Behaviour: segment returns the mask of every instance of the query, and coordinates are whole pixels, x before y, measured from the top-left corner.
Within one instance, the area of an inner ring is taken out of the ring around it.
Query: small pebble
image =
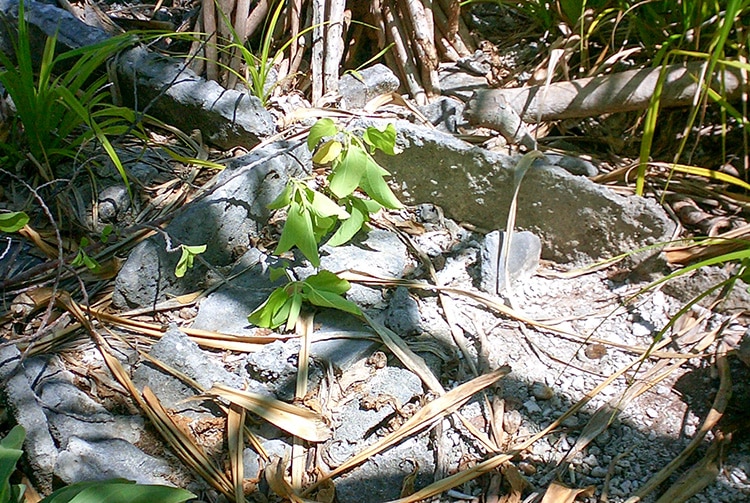
[[[580,391],[584,391],[586,387],[585,381],[583,376],[579,375],[579,376],[574,377],[571,383],[571,386],[575,389]]]
[[[533,395],[536,399],[543,400],[547,400],[551,399],[554,395],[553,391],[550,387],[543,383],[535,382],[532,386],[531,390]]]
[[[646,409],[646,413],[650,418],[654,419],[658,417],[659,415],[658,411],[653,408],[650,408],[650,407]]]
[[[571,415],[563,420],[561,423],[564,426],[570,428],[575,427],[579,425],[579,420],[577,416],[573,415]]]
[[[634,336],[639,337],[643,337],[650,336],[652,332],[651,328],[639,322],[634,322],[632,326],[632,332]]]
[[[599,478],[603,478],[607,476],[608,470],[606,467],[600,466],[596,466],[591,469],[590,474],[592,477]]]
[[[534,399],[531,399],[523,403],[524,410],[525,409],[531,414],[537,413],[541,412],[541,409]]]
[[[520,413],[516,410],[511,410],[504,413],[503,427],[504,431],[510,435],[515,434],[519,429],[520,425],[522,421],[522,417]]]
[[[585,457],[582,461],[586,464],[592,467],[598,466],[599,464],[598,460],[597,459],[595,455],[589,454],[589,455]]]
[[[535,474],[536,474],[537,471],[535,466],[534,465],[530,463],[525,461],[522,461],[518,463],[518,467],[523,474],[527,476],[531,476]]]
[[[597,343],[593,343],[586,346],[584,353],[587,358],[594,360],[603,358],[607,353],[607,349],[604,345]]]

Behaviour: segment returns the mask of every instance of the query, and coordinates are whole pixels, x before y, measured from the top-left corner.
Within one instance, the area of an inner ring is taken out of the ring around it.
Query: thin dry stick
[[[339,69],[344,49],[343,33],[344,29],[344,15],[346,0],[329,0],[328,3],[329,10],[328,15],[328,23],[325,28],[326,35],[325,44],[325,58],[323,62],[324,77],[323,78],[324,94],[338,94]]]
[[[389,42],[390,38],[389,38],[386,30],[382,7],[382,2],[387,0],[371,0],[370,5],[370,13],[372,16],[375,24],[378,29],[376,31],[378,43],[378,49],[383,50]],[[385,52],[384,56],[387,66],[398,71],[402,81],[406,79],[405,78],[403,70],[397,62],[396,58],[394,55],[394,48]]]
[[[203,24],[203,30],[209,35],[205,45],[206,67],[206,78],[210,80],[218,81],[218,68],[217,61],[218,57],[217,36],[218,30],[216,16],[216,12],[214,0],[202,0]]]

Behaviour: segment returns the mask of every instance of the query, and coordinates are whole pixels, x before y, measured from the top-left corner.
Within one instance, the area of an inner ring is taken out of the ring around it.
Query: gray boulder
[[[347,73],[342,76],[338,82],[339,92],[342,97],[344,107],[348,109],[353,108],[363,108],[367,102],[379,95],[393,92],[397,90],[400,84],[398,77],[386,66],[382,64],[377,64],[371,67],[358,71],[356,77],[352,74]]]
[[[539,236],[543,246],[542,257],[564,263],[582,264],[616,255],[667,239],[675,226],[655,200],[636,197],[624,197],[583,177],[573,175],[558,167],[537,163],[526,174],[519,193],[516,226]],[[519,159],[473,146],[444,133],[415,126],[405,121],[395,121],[401,154],[394,156],[377,155],[377,160],[393,174],[392,181],[406,204],[431,202],[444,208],[447,216],[459,222],[467,222],[486,230],[504,228],[512,196],[512,169]],[[386,121],[366,120],[359,124],[385,126]]]
[[[68,12],[53,5],[31,0],[24,0],[25,18],[30,28],[29,33],[32,50],[32,57],[41,57],[47,38],[57,36],[58,50],[67,50],[76,49],[104,41],[110,36],[101,29],[87,25]],[[19,0],[0,0],[0,16],[4,20],[0,25],[0,50],[14,58],[14,49],[13,42],[18,38],[14,28],[17,27]]]
[[[267,206],[279,195],[289,178],[300,174],[309,158],[309,153],[304,145],[279,142],[255,151],[236,160],[217,176],[211,192],[207,196],[185,207],[165,229],[173,248],[178,244],[196,245],[207,244],[207,249],[183,278],[176,278],[174,271],[181,254],[177,251],[169,253],[164,235],[159,234],[141,243],[131,252],[116,279],[113,300],[116,306],[134,308],[148,306],[166,299],[167,295],[180,295],[221,279],[209,277],[209,271],[203,261],[213,268],[230,266],[250,248],[251,240],[259,237],[261,229],[267,222],[270,212]]]
[[[239,146],[250,148],[258,144],[263,138],[275,133],[275,126],[271,115],[263,106],[259,99],[245,92],[225,89],[215,82],[205,80],[186,67],[186,62],[150,52],[141,46],[123,53],[117,60],[117,70],[121,95],[126,105],[134,107],[188,132],[199,128],[205,140],[223,149],[229,149]]]

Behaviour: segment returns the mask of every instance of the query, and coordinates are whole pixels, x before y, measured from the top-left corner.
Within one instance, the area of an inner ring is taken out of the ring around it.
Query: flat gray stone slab
[[[675,225],[654,200],[638,197],[624,197],[583,177],[572,175],[563,169],[538,162],[527,172],[520,189],[516,222],[516,228],[530,231],[539,236],[542,242],[542,257],[564,263],[582,264],[610,257],[670,238]],[[486,231],[505,227],[512,196],[512,169],[519,159],[470,145],[450,135],[399,120],[394,123],[402,153],[395,156],[377,155],[378,161],[392,173],[392,181],[406,204],[433,203],[443,208],[447,216],[458,222],[466,222]],[[358,125],[386,126],[386,121],[367,120]]]

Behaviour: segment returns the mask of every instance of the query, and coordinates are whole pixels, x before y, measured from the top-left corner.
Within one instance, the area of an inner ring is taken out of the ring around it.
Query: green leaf
[[[18,501],[18,499],[13,500],[12,495],[13,491],[9,481],[11,476],[15,470],[17,462],[23,454],[22,447],[25,437],[25,430],[21,425],[16,425],[10,431],[0,442],[0,501],[4,503],[14,501]]]
[[[105,225],[100,234],[100,240],[101,242],[106,244],[108,241],[111,234],[114,230],[114,227],[110,224],[106,224],[108,225]]]
[[[344,146],[338,140],[329,140],[318,149],[312,159],[315,164],[325,165],[331,163],[340,156]]]
[[[28,223],[29,219],[28,215],[23,212],[9,212],[7,213],[0,213],[0,231],[7,233],[11,233],[16,232],[22,228]]]
[[[360,183],[366,168],[368,155],[362,148],[356,145],[351,145],[346,151],[341,161],[333,170],[329,178],[329,188],[334,195],[339,198],[343,198],[353,193]]]
[[[335,135],[338,131],[333,120],[329,118],[322,118],[313,125],[308,136],[307,145],[309,150],[313,151],[322,138]]]
[[[291,295],[273,314],[270,323],[269,328],[276,328],[283,324],[289,318],[292,306],[294,302],[294,295]]]
[[[396,146],[396,131],[394,125],[389,123],[383,131],[371,126],[366,129],[363,135],[363,141],[375,149],[379,149],[389,155],[395,155],[401,152]]]
[[[294,187],[294,183],[290,180],[286,185],[282,192],[277,197],[274,201],[270,203],[267,207],[272,210],[279,209],[283,208],[287,206],[291,203]]]
[[[360,309],[357,305],[338,294],[329,291],[316,289],[309,286],[306,282],[303,286],[303,290],[307,301],[316,306],[336,309],[356,315],[361,315],[362,313]]]
[[[349,218],[349,214],[344,207],[340,206],[335,202],[324,194],[317,191],[313,191],[313,197],[311,205],[313,211],[320,217],[328,217],[335,216],[342,220]]]
[[[351,286],[348,281],[338,277],[336,274],[326,270],[321,270],[320,272],[305,279],[304,283],[316,289],[323,290],[338,294],[342,294],[347,292]]]
[[[292,296],[290,304],[290,309],[287,318],[286,330],[291,331],[294,327],[298,318],[300,313],[303,300],[303,296],[298,293]]]
[[[313,221],[314,235],[316,243],[320,243],[325,235],[334,227],[338,220],[337,218],[333,217],[320,217],[313,214]]]
[[[191,246],[185,245],[181,245],[180,247],[182,251],[181,257],[176,266],[175,271],[175,277],[181,278],[184,276],[188,269],[192,268],[194,264],[194,257],[199,254],[205,252],[207,245],[195,245]]]
[[[118,480],[110,481],[91,481],[81,482],[62,488],[43,499],[41,503],[151,503],[155,502],[166,503],[181,503],[197,496],[185,490],[172,487],[156,485],[139,485],[130,481]]]
[[[313,228],[312,219],[308,209],[300,203],[293,201],[289,208],[286,221],[283,229],[281,237],[274,254],[278,255],[289,250],[295,245],[303,254],[315,267],[319,267],[319,259],[315,234]]]
[[[368,169],[360,182],[361,188],[373,199],[386,208],[395,209],[399,209],[403,207],[401,203],[391,190],[381,173],[373,169],[368,165]]]
[[[366,213],[362,211],[362,209],[353,205],[350,211],[351,216],[347,219],[343,221],[337,230],[326,244],[330,246],[339,246],[348,242],[360,231],[363,225],[368,220]]]
[[[269,296],[266,301],[253,311],[248,317],[248,322],[259,327],[274,328],[280,324],[273,326],[273,321],[274,317],[289,299],[289,295],[286,290],[286,286],[275,289]]]
[[[288,262],[282,260],[282,264],[278,267],[269,267],[269,277],[271,282],[275,282],[286,275],[286,269],[288,266]]]

